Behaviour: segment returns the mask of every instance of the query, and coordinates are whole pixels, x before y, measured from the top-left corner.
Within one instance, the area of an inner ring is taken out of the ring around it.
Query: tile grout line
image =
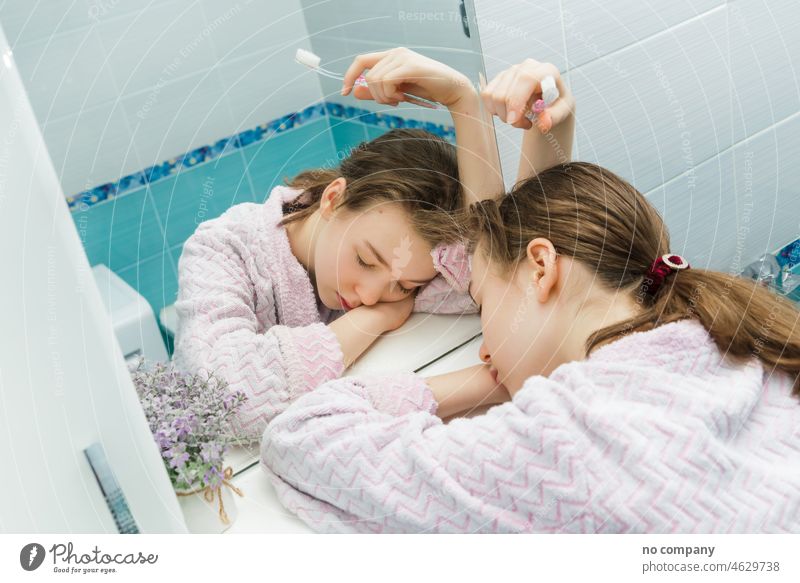
[[[643,194],[647,196],[692,172],[695,172],[697,168],[704,165],[746,143],[770,131],[775,131],[778,127],[790,122],[795,118],[800,118],[800,112],[795,112],[763,129],[759,130],[742,140],[731,145],[709,157],[694,164],[691,168],[680,173],[652,188]]]

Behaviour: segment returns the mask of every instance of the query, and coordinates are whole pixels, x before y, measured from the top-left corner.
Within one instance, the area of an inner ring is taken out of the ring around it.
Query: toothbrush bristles
[[[295,55],[295,60],[301,64],[305,65],[311,68],[315,69],[319,68],[321,58],[312,52],[299,48],[298,48]]]

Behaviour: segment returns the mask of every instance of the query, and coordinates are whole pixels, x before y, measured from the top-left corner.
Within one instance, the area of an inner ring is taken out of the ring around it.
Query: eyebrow
[[[380,263],[387,268],[391,269],[388,264],[385,260],[372,245],[370,242],[365,240],[363,242],[370,250],[375,256]],[[408,279],[407,281],[414,284],[423,285],[429,283],[428,281],[420,281]]]

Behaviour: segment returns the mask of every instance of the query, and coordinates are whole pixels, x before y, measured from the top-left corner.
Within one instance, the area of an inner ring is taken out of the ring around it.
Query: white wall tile
[[[98,33],[107,54],[107,65],[112,71],[120,91],[124,94],[132,94],[173,80],[212,66],[215,60],[209,34],[204,33],[205,19],[195,0],[178,0],[156,5],[150,9],[111,20],[97,27]]]
[[[63,117],[43,126],[43,134],[56,171],[60,177],[64,193],[69,196],[98,185],[114,181],[123,176],[144,167],[132,149],[131,135],[125,117],[119,104],[107,103],[67,117]]]
[[[321,100],[320,83],[316,74],[293,60],[296,46],[292,45],[281,48],[270,50],[229,63],[221,64],[218,69],[224,96],[230,105],[235,131],[247,129],[294,111],[299,111]]]
[[[209,38],[219,61],[226,62],[258,53],[266,49],[292,45],[296,48],[308,43],[302,8],[299,0],[283,0],[279,3],[260,0],[240,0],[235,2],[214,0],[202,0],[199,4],[205,17],[206,25],[210,32]]]
[[[734,187],[732,154],[730,150],[693,168],[664,185],[658,187],[646,195],[648,199],[660,212],[668,228],[671,242],[670,251],[685,256],[694,267],[709,269],[725,270],[730,262],[736,239],[738,204]]]
[[[170,83],[155,91],[146,92],[123,98],[122,104],[132,132],[135,150],[144,166],[163,161],[202,145],[211,143],[234,132],[235,128],[225,97],[225,92],[215,69],[198,73]]]
[[[412,10],[413,6],[400,8],[403,3],[396,0],[382,0],[378,2],[370,0],[333,0],[322,3],[312,0],[303,0],[307,28],[312,36],[317,35],[362,41],[390,43],[396,46],[402,45],[404,21],[400,20],[398,14],[399,10]]]
[[[86,0],[52,0],[48,2],[32,0],[4,0],[0,5],[0,23],[12,48],[17,48],[21,45],[40,40],[46,40],[57,34],[76,30],[80,28],[89,26],[93,21],[92,14]]]
[[[601,164],[632,181],[643,191],[651,189],[724,150],[732,145],[730,96],[731,83],[727,74],[726,33],[726,16],[723,8],[649,38],[601,60],[570,70],[570,84],[577,101],[577,138],[581,158]]]
[[[106,21],[112,20],[131,13],[150,10],[158,5],[174,1],[176,0],[74,0],[78,3],[84,4],[89,16],[93,22],[100,24]],[[59,2],[69,2],[72,0],[55,0]]]
[[[32,42],[14,50],[14,56],[25,86],[38,120],[42,125],[55,118],[77,113],[114,98],[116,91],[109,67],[105,62],[105,55],[96,33],[90,29],[62,34]]]
[[[800,143],[796,138],[800,129],[800,116],[796,116],[741,143],[647,194],[647,198],[660,210],[668,226],[672,239],[672,251],[685,255],[694,266],[738,274],[747,264],[797,238],[800,226],[800,166],[791,162],[800,158]]]
[[[595,59],[603,57],[621,48],[690,19],[713,8],[724,5],[724,0],[674,0],[667,2],[660,0],[642,0],[635,2],[624,0],[563,0],[563,17],[564,33],[570,68],[579,66]]]
[[[512,0],[489,1],[485,0],[476,0],[475,4],[480,40],[483,49],[485,64],[489,79],[493,78],[499,72],[527,58],[553,63],[562,71],[566,69],[566,57],[564,49],[562,19],[559,0],[539,0],[535,2]]]
[[[784,119],[800,110],[800,4],[795,0],[735,0],[729,4],[729,20],[731,52],[731,74],[733,81],[733,93],[734,139],[738,141]]]
[[[763,253],[770,252],[796,239],[800,234],[800,166],[797,162],[800,158],[800,113],[738,144],[734,149],[734,174],[738,199],[752,202],[751,208],[742,205],[739,216],[740,229],[749,228],[745,241],[751,262]]]

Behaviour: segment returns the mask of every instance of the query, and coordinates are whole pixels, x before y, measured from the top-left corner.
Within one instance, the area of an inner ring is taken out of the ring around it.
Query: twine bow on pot
[[[209,485],[204,488],[200,488],[186,492],[175,492],[179,496],[187,496],[200,493],[202,492],[206,501],[210,503],[214,501],[214,494],[216,491],[219,501],[219,516],[221,521],[225,524],[229,524],[230,521],[224,507],[221,490],[222,486],[226,485],[242,498],[244,495],[240,489],[232,484],[229,480],[233,477],[233,468],[229,466],[224,470],[221,484],[215,487]]]

